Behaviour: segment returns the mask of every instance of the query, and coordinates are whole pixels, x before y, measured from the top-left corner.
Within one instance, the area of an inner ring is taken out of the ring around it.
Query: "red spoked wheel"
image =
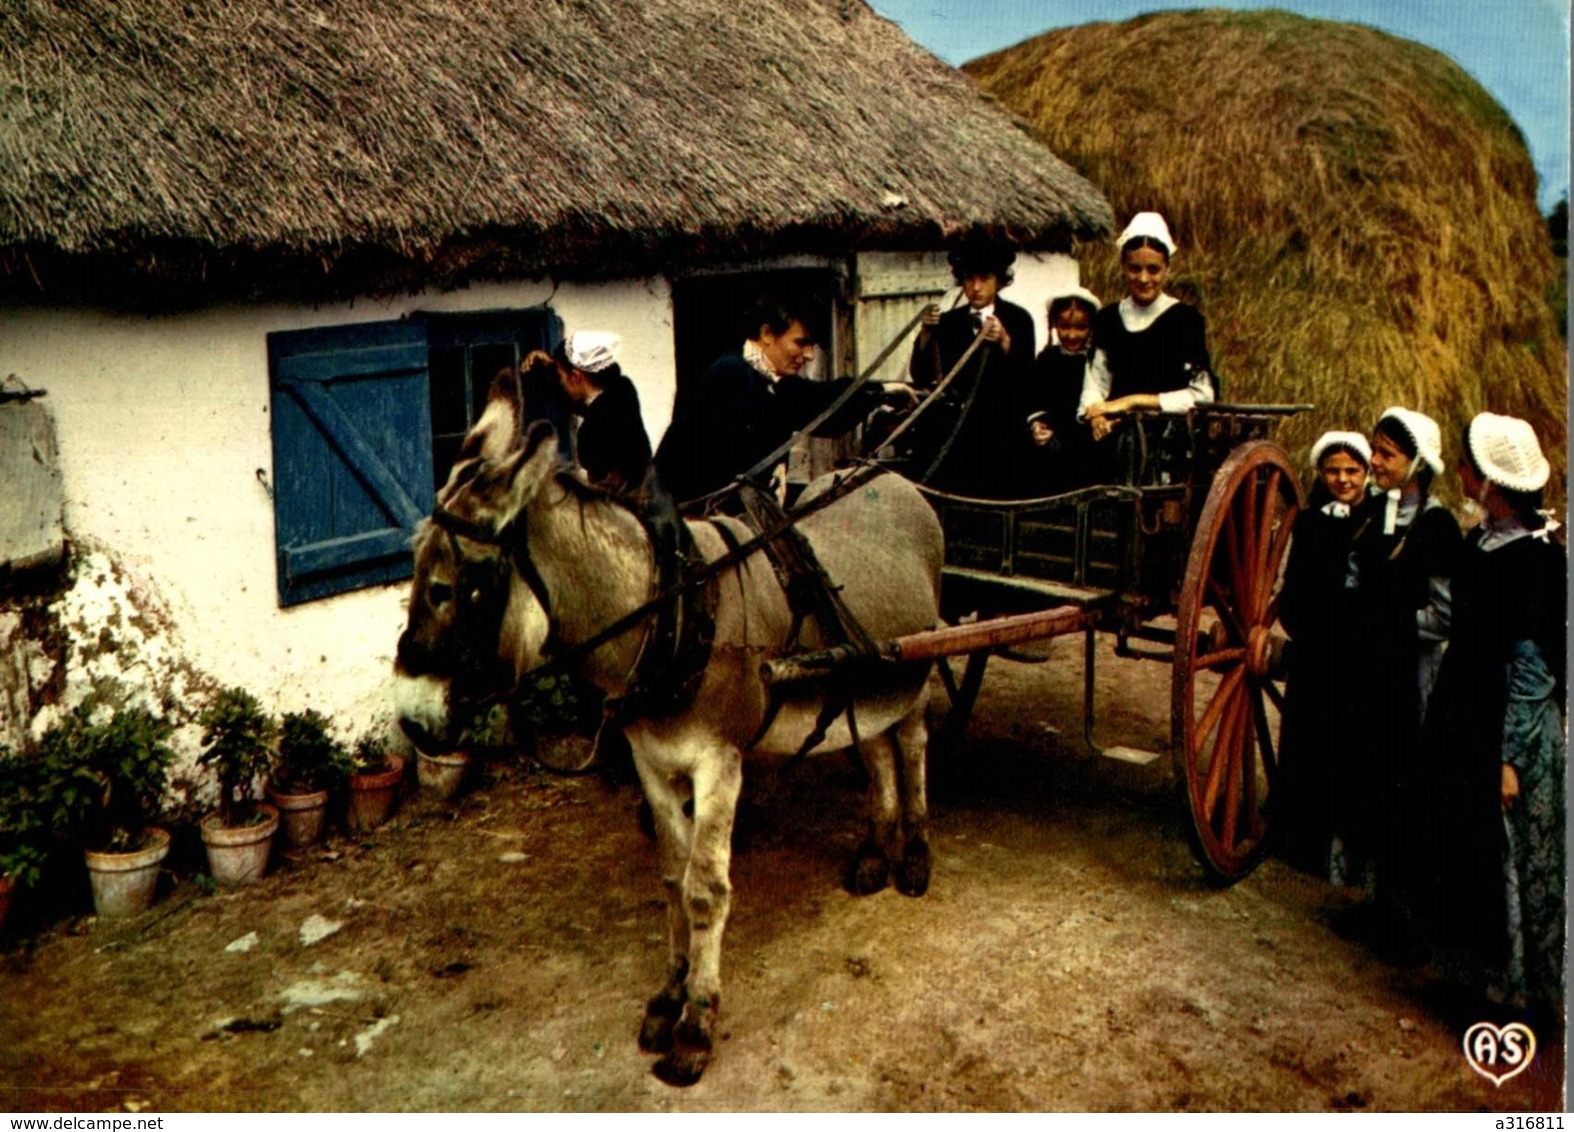
[[[1178,606],[1172,689],[1173,757],[1186,825],[1197,857],[1213,881],[1231,884],[1250,873],[1262,855],[1268,831],[1270,798],[1277,776],[1278,733],[1283,696],[1274,679],[1274,627],[1278,604],[1276,588],[1294,520],[1302,505],[1301,488],[1285,453],[1274,443],[1257,439],[1234,449],[1215,475],[1194,533]]]

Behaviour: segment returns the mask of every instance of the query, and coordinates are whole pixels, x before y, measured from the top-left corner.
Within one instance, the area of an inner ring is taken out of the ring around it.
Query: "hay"
[[[693,258],[875,247],[933,247],[961,229],[988,228],[1042,248],[1107,231],[1112,217],[1101,195],[952,70],[858,0],[358,0],[33,0],[0,8],[0,290],[21,296],[103,290],[102,274],[200,291],[302,292],[455,285],[474,279],[551,273],[594,277],[664,269]]]
[[[1229,399],[1314,403],[1318,408],[1280,433],[1298,459],[1324,427],[1368,427],[1386,404],[1404,404],[1438,417],[1451,461],[1464,422],[1483,408],[1528,418],[1537,427],[1561,481],[1566,468],[1567,349],[1545,297],[1555,274],[1546,225],[1536,206],[1536,174],[1519,131],[1501,107],[1456,64],[1432,50],[1369,28],[1269,12],[1171,12],[1049,33],[965,66],[986,90],[1033,123],[1053,148],[1106,191],[1120,221],[1141,208],[1165,212],[1180,244],[1171,290],[1200,304],[1209,320],[1211,348]],[[1108,299],[1124,293],[1112,249],[1103,243],[1079,251],[1088,283]]]

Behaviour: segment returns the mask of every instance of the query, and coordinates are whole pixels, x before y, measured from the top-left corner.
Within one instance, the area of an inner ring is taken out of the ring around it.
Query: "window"
[[[420,315],[403,320],[274,333],[268,336],[273,433],[275,537],[279,604],[287,606],[367,586],[401,580],[411,574],[410,539],[431,506],[462,438],[480,412],[493,373],[535,349],[552,349],[561,334],[559,318],[546,307],[465,315]]]

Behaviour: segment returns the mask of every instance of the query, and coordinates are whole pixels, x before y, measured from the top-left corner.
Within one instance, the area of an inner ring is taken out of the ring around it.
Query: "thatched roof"
[[[1484,408],[1532,419],[1561,474],[1566,464],[1567,349],[1545,297],[1555,275],[1546,225],[1537,209],[1536,174],[1522,137],[1504,110],[1455,63],[1431,49],[1369,28],[1269,12],[1175,12],[1052,32],[969,64],[964,70],[1039,129],[1048,142],[1107,193],[1121,223],[1139,209],[1164,211],[1181,246],[1172,278],[1200,302],[1209,320],[1211,345],[1230,398],[1313,402],[1319,410],[1281,435],[1301,453],[1324,427],[1367,428],[1389,403],[1419,408],[1441,420],[1451,462],[1464,421]],[[1108,299],[1123,293],[1112,248],[1085,249],[1085,278]]]
[[[344,293],[526,274],[607,275],[711,256],[874,247],[932,247],[968,228],[988,228],[1029,246],[1059,248],[1108,230],[1112,215],[1101,195],[971,85],[858,0],[201,0],[34,0],[0,6],[0,290],[56,295],[161,281],[177,292],[200,280],[206,293]]]

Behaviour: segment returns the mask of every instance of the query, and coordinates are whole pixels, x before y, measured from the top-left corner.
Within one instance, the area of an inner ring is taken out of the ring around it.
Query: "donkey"
[[[851,872],[855,892],[883,889],[893,868],[898,890],[914,897],[927,891],[930,867],[926,809],[927,662],[858,670],[852,708],[826,725],[818,686],[778,688],[775,708],[759,671],[764,659],[824,643],[813,620],[796,621],[778,575],[760,551],[718,571],[714,579],[714,634],[710,658],[687,705],[628,723],[624,729],[655,824],[668,911],[669,955],[665,984],[648,1002],[639,1037],[641,1049],[661,1054],[653,1070],[667,1084],[692,1085],[709,1065],[720,1000],[720,951],[731,902],[730,845],[746,750],[793,754],[820,730],[813,752],[857,747],[869,772],[870,829]],[[641,607],[656,594],[658,573],[651,542],[638,518],[623,505],[586,486],[558,462],[551,426],[539,421],[520,436],[517,398],[496,391],[465,449],[469,455],[439,495],[439,510],[415,538],[415,573],[396,665],[401,723],[419,747],[442,750],[455,740],[472,683],[512,687],[533,668]],[[936,515],[914,487],[895,474],[879,474],[801,521],[798,528],[870,639],[882,640],[936,626],[944,540]],[[650,631],[648,619],[582,656],[578,672],[611,696],[625,696]],[[718,518],[687,524],[703,559],[714,563],[753,534],[738,519]],[[803,640],[787,641],[795,624]]]

